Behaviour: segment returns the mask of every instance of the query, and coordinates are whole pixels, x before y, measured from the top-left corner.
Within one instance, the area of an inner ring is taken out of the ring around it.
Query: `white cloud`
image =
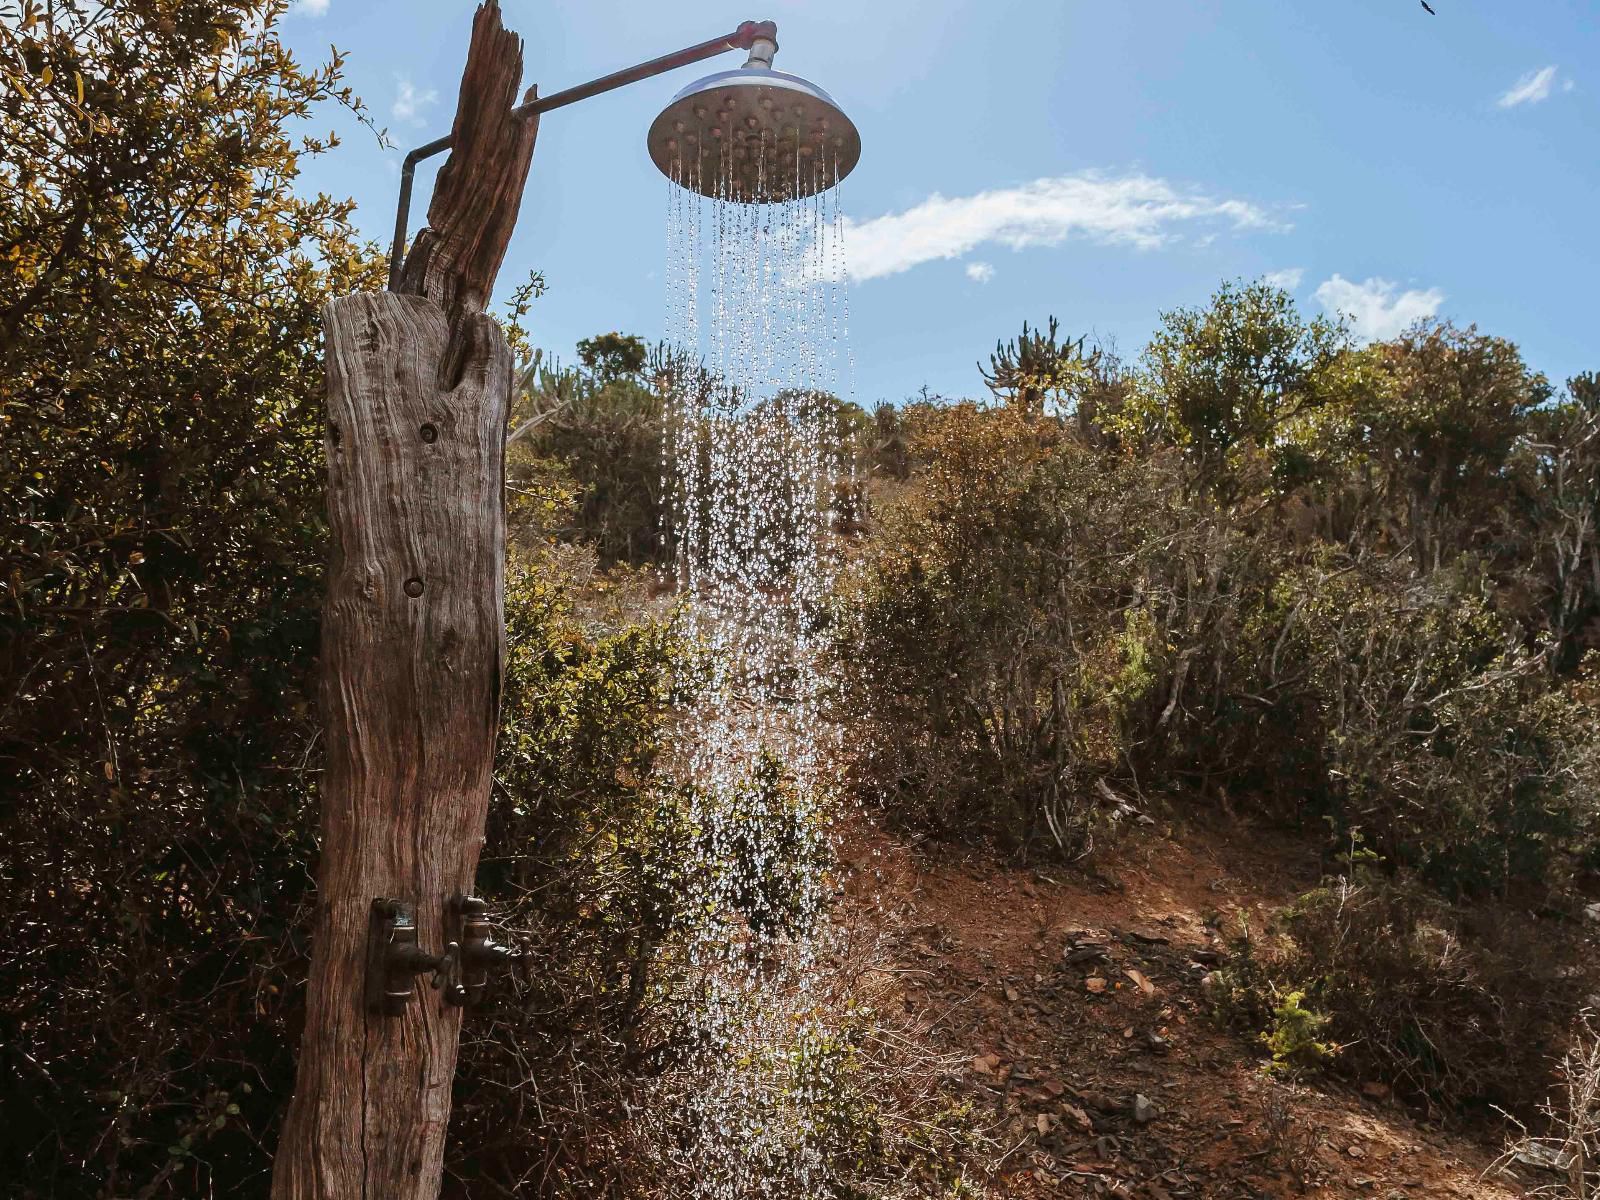
[[[1365,339],[1380,340],[1395,337],[1416,321],[1435,315],[1446,296],[1436,288],[1400,291],[1395,283],[1375,276],[1357,284],[1345,279],[1337,273],[1316,288],[1315,297],[1327,311],[1346,314],[1354,334]]]
[[[321,16],[327,13],[329,6],[329,0],[296,0],[290,11],[297,13],[302,13],[312,16]]]
[[[965,274],[968,279],[980,284],[987,284],[993,277],[995,272],[992,264],[982,261],[974,261],[967,264],[965,268]]]
[[[401,78],[398,81],[398,94],[392,105],[392,114],[396,120],[420,123],[419,116],[420,111],[438,100],[438,92],[432,88],[420,92],[409,79]]]
[[[1548,98],[1557,72],[1555,64],[1523,75],[1512,87],[1499,97],[1497,103],[1499,107],[1506,108],[1514,107],[1525,103],[1538,103]]]
[[[1239,199],[1220,199],[1143,175],[1111,176],[1097,170],[1039,180],[1025,185],[950,199],[936,193],[905,211],[848,224],[846,235],[852,277],[863,280],[896,274],[926,262],[960,257],[987,243],[997,243],[1015,250],[1054,245],[1074,236],[1148,251],[1182,239],[1182,230],[1220,221],[1236,229],[1285,230],[1288,226],[1257,205]]]
[[[1270,272],[1263,276],[1263,281],[1273,287],[1292,292],[1300,286],[1304,275],[1304,268],[1296,267]]]

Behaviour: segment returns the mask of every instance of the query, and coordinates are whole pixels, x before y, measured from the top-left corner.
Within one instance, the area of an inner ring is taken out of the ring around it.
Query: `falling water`
[[[705,160],[679,164],[667,198],[669,342],[679,353],[668,383],[664,487],[671,498],[669,530],[688,621],[705,654],[707,685],[677,748],[695,797],[692,818],[707,856],[686,960],[698,991],[692,1021],[700,1053],[683,1120],[691,1132],[686,1154],[703,1196],[727,1200],[754,1194],[824,1196],[827,1164],[811,1114],[819,1101],[809,1059],[827,1039],[826,1019],[810,985],[820,950],[828,812],[822,773],[830,746],[821,718],[821,610],[832,583],[828,542],[839,460],[836,399],[848,385],[846,286],[837,176],[805,149],[768,144],[764,133],[741,163],[724,156],[715,181],[685,177]],[[779,932],[737,915],[738,898],[763,889],[780,894],[799,919]],[[752,780],[778,763],[790,785],[781,792],[752,790]],[[790,198],[750,202],[776,192]],[[769,171],[793,172],[779,182]]]

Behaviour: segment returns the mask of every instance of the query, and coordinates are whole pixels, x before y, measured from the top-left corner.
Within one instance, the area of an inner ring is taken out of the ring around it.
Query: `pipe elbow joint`
[[[773,57],[778,48],[776,22],[769,21],[746,21],[740,25],[732,40],[735,46],[749,51],[749,57],[744,65],[771,67]]]
[[[777,42],[777,29],[775,21],[767,20],[765,21],[744,21],[736,30],[733,41],[737,47],[749,50],[757,38]]]

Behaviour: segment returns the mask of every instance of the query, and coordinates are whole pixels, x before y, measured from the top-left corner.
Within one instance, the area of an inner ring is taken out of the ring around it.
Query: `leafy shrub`
[[[333,143],[287,132],[331,102],[356,103],[340,81],[341,61],[303,70],[277,39],[270,18],[283,7],[244,0],[169,5],[65,3],[0,20],[0,246],[7,247],[0,298],[0,707],[0,873],[9,899],[0,918],[0,968],[13,983],[0,1000],[0,1073],[20,1085],[0,1089],[0,1171],[21,1196],[193,1196],[260,1178],[289,1083],[310,882],[317,769],[312,699],[322,579],[320,306],[332,295],[378,285],[382,264],[350,224],[351,203],[294,193],[299,162]]]
[[[946,833],[980,832],[1019,849],[1042,843],[1073,854],[1087,843],[1106,781],[1133,788],[1176,776],[1205,791],[1230,785],[1242,793],[1284,791],[1301,801],[1316,764],[1301,754],[1305,704],[1264,677],[1281,621],[1273,588],[1281,554],[1259,528],[1184,492],[1182,462],[1168,453],[1136,458],[1081,440],[1072,420],[961,405],[921,415],[913,451],[924,466],[891,506],[848,574],[835,613],[840,715],[857,732],[853,784],[907,821]]]
[[[1130,793],[1164,788],[1327,831],[1338,848],[1356,827],[1379,856],[1454,895],[1559,883],[1600,844],[1596,724],[1554,675],[1569,672],[1573,624],[1587,603],[1573,563],[1600,563],[1589,485],[1590,390],[1579,380],[1567,405],[1538,410],[1549,390],[1507,342],[1444,326],[1419,329],[1392,345],[1355,350],[1332,325],[1299,320],[1288,297],[1261,287],[1223,288],[1206,311],[1170,313],[1138,376],[1037,333],[998,350],[990,380],[1007,405],[926,407],[902,419],[907,471],[853,565],[835,611],[840,717],[858,731],[852,783],[913,826],[1074,853],[1087,845],[1108,784]],[[1549,539],[1568,555],[1560,587],[1545,579]],[[1392,541],[1408,522],[1429,549]],[[1471,504],[1439,480],[1473,480]],[[1508,501],[1520,487],[1531,499],[1519,516]]]
[[[637,564],[663,561],[663,548],[658,537],[664,514],[662,449],[664,407],[660,392],[642,374],[644,348],[639,339],[608,333],[582,343],[590,370],[581,373],[537,360],[524,374],[523,386],[514,406],[513,428],[527,440],[513,450],[513,462],[530,452],[568,485],[575,501],[557,531],[572,540],[594,544],[604,565],[619,562]]]

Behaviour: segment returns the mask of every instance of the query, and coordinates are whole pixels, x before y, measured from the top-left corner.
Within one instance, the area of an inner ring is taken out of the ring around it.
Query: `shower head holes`
[[[676,184],[708,196],[743,203],[777,202],[813,195],[834,185],[855,167],[862,150],[858,130],[829,94],[804,79],[766,67],[748,66],[709,75],[679,92],[651,125],[646,144],[654,164]],[[739,137],[726,136],[730,126],[737,130]]]

